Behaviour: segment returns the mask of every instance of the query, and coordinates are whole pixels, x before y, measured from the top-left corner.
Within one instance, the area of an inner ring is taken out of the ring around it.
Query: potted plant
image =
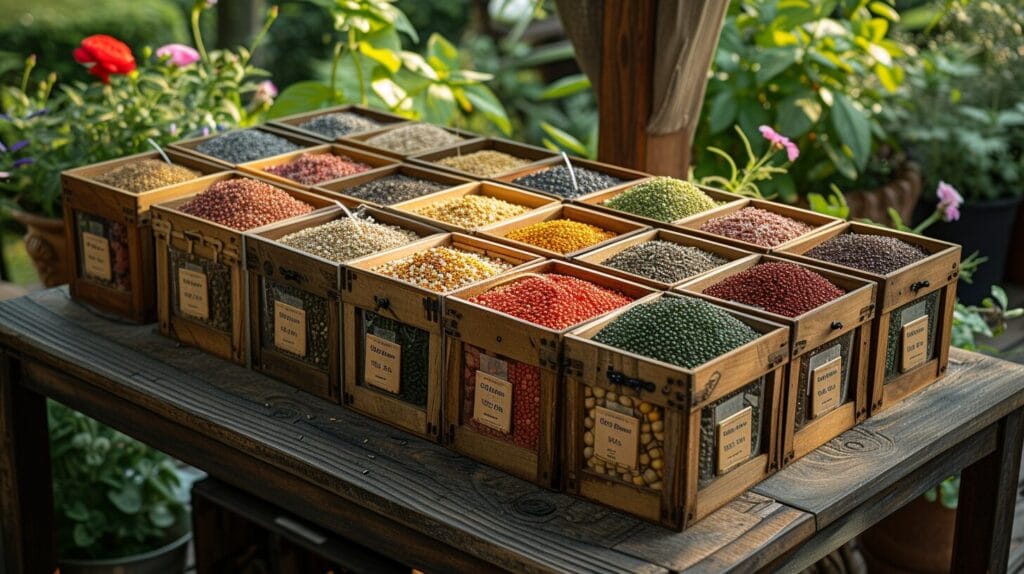
[[[27,227],[26,246],[45,285],[52,286],[68,281],[61,208],[60,172],[70,168],[145,151],[193,134],[253,123],[271,106],[272,83],[256,84],[252,78],[265,74],[251,65],[251,56],[278,13],[272,7],[262,30],[249,50],[206,52],[199,29],[199,18],[208,6],[204,0],[198,0],[191,11],[196,48],[174,43],[154,50],[143,48],[138,62],[132,49],[112,36],[96,35],[84,39],[73,55],[98,80],[59,85],[53,73],[38,81],[32,77],[37,58],[29,56],[19,85],[0,87],[0,207]],[[241,100],[250,94],[248,107]]]
[[[58,403],[50,401],[48,406],[58,561],[63,574],[132,573],[180,573],[184,569],[190,533],[190,520],[183,496],[179,493],[180,479],[172,460],[151,448]]]

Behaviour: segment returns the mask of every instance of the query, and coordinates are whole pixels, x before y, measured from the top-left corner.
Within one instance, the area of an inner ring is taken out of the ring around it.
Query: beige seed
[[[584,458],[588,459],[588,465],[592,464],[591,463],[590,459],[593,457],[594,453],[594,448],[589,446],[584,448]]]
[[[637,407],[641,414],[646,414],[652,411],[652,405],[650,404],[651,403],[641,402],[638,407]]]
[[[596,401],[594,397],[589,397],[585,399],[585,408],[589,410],[594,408],[596,404]]]
[[[594,436],[592,432],[588,431],[584,433],[584,444],[587,446],[592,446],[594,443]]]
[[[653,437],[651,433],[641,433],[640,438],[640,443],[643,445],[647,445],[652,441]]]
[[[645,423],[641,425],[641,432],[644,433],[648,433],[652,431],[652,428],[650,424],[646,423]]]
[[[664,429],[664,422],[660,420],[658,420],[651,424],[651,429],[655,432],[662,432]]]
[[[608,391],[606,395],[606,401],[611,402],[616,402],[618,398],[618,394],[612,391]]]
[[[658,458],[651,461],[651,468],[655,469],[656,470],[660,470],[664,467],[664,463],[663,459]]]
[[[587,429],[592,429],[594,426],[594,419],[588,417],[584,419],[584,427]]]
[[[593,387],[593,392],[594,396],[600,399],[600,398],[605,397],[606,393],[605,389],[604,389],[600,387],[595,387],[594,389]]]
[[[633,403],[633,400],[629,397],[624,395],[619,397],[619,403],[626,407],[632,407]]]
[[[659,448],[651,448],[648,452],[652,460],[652,467],[655,460],[662,458],[662,450]]]

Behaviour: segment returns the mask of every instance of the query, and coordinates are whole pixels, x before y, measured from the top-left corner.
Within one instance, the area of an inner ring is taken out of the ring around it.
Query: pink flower
[[[942,216],[944,221],[949,222],[957,221],[960,217],[960,213],[957,204],[950,203],[945,205],[944,208],[941,203],[939,208],[943,208],[943,212]]]
[[[9,178],[10,177],[10,173],[5,171],[0,171],[0,180],[4,180]]]
[[[278,90],[276,86],[270,80],[266,80],[257,85],[257,97],[260,97],[261,93],[265,98],[275,98],[278,94]]]
[[[951,204],[958,207],[964,202],[963,198],[953,186],[945,182],[940,181],[937,188],[937,196],[941,205],[949,205]]]
[[[198,51],[189,46],[178,43],[172,43],[160,47],[156,52],[156,56],[159,58],[169,57],[169,62],[177,67],[185,67],[194,63],[200,60],[200,55]]]
[[[763,125],[758,128],[763,137],[771,143],[773,147],[786,150],[787,156],[790,162],[795,161],[799,156],[800,152],[798,147],[787,137],[780,134],[768,125]]]

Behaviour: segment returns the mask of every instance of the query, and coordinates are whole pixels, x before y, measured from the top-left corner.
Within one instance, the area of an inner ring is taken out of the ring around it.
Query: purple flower
[[[17,160],[12,163],[15,168],[34,163],[35,159],[28,157],[30,158],[22,158]]]
[[[210,128],[206,126],[205,125],[202,129],[202,133],[201,131],[203,137],[210,135]]]
[[[768,125],[763,125],[758,128],[763,137],[771,143],[773,147],[786,150],[787,156],[790,162],[795,161],[799,156],[800,152],[798,147],[787,137],[780,134]]]
[[[158,48],[155,55],[159,58],[169,57],[169,62],[177,67],[186,67],[200,60],[201,58],[199,52],[190,46],[178,43],[171,43]]]
[[[7,114],[0,114],[0,120],[9,121],[7,122],[12,121],[13,118],[9,115]]]
[[[276,97],[279,94],[278,89],[275,84],[269,80],[266,80],[257,85],[257,98],[261,93],[268,99]]]
[[[944,206],[942,216],[944,221],[949,222],[953,222],[959,220],[960,216],[958,205],[950,203]]]
[[[17,142],[10,146],[9,150],[12,154],[24,148],[29,144],[29,140],[22,140]]]
[[[0,140],[0,153],[7,153],[8,151],[8,149],[4,144],[2,140]]]
[[[36,117],[39,116],[47,114],[49,110],[46,108],[44,108],[30,113],[25,119],[31,119]]]

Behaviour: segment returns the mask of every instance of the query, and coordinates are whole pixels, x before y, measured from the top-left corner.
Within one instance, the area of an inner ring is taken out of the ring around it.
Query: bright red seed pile
[[[747,207],[730,214],[713,218],[701,225],[700,230],[754,244],[764,247],[773,247],[810,232],[815,229],[810,225],[767,210],[751,207]]]
[[[185,213],[242,231],[265,225],[290,217],[308,213],[314,210],[312,206],[293,197],[284,191],[266,183],[247,178],[236,178],[217,182],[182,205],[179,210]]]
[[[630,303],[631,299],[620,293],[574,277],[558,274],[544,274],[525,277],[473,297],[470,301],[545,327],[561,330]]]
[[[265,171],[307,185],[312,185],[363,172],[369,170],[370,166],[347,157],[326,153],[311,154],[305,153],[289,162],[267,168]]]
[[[513,386],[512,424],[509,435],[478,423],[470,417],[475,405],[476,372],[480,369],[480,349],[469,344],[465,345],[463,379],[464,386],[463,399],[463,412],[467,414],[464,423],[476,432],[502,440],[510,441],[517,446],[536,451],[539,437],[540,407],[540,371],[539,367],[512,360],[507,361],[508,380]]]
[[[705,289],[704,294],[761,308],[767,311],[789,317],[795,317],[842,296],[845,292],[817,273],[791,263],[771,262],[754,266]]]

